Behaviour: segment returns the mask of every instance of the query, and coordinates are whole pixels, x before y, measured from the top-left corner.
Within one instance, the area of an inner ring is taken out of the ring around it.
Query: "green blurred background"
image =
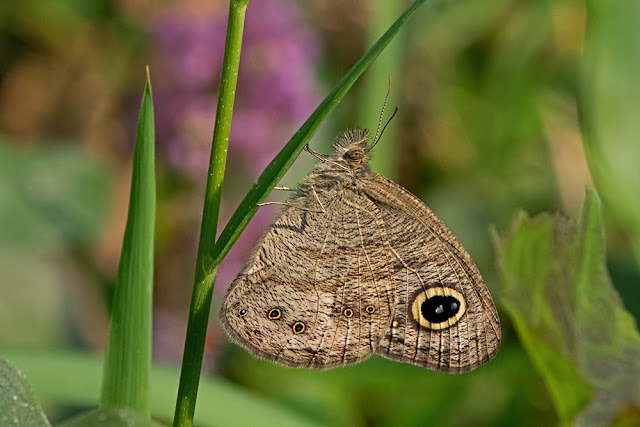
[[[503,345],[496,359],[472,372],[454,377],[374,357],[357,366],[323,372],[285,368],[255,359],[227,341],[216,319],[219,300],[276,210],[262,208],[220,268],[205,352],[205,376],[236,383],[240,388],[322,424],[358,426],[469,425],[550,425],[558,422],[548,389],[523,349],[501,304],[501,290],[489,229],[507,230],[516,212],[559,211],[574,218],[580,214],[587,186],[593,186],[581,134],[581,53],[584,47],[588,4],[578,0],[468,0],[448,3],[437,11],[421,9],[332,114],[311,143],[314,150],[326,153],[336,132],[355,126],[375,128],[390,75],[394,79],[389,104],[400,109],[374,153],[373,169],[397,181],[427,203],[471,253],[495,298],[503,324]],[[42,352],[64,350],[102,354],[108,333],[108,315],[126,217],[136,115],[144,80],[144,65],[150,65],[157,124],[158,201],[154,303],[154,361],[178,367],[184,342],[228,7],[222,0],[152,1],[4,0],[0,8],[0,349]],[[405,7],[383,0],[251,0],[248,9],[221,218],[225,222],[253,181],[335,83]],[[634,254],[634,239],[624,215],[616,215],[614,202],[609,215],[605,206],[609,272],[624,304],[637,320],[640,316],[640,275]],[[42,395],[52,421],[60,420],[81,404],[54,392]],[[315,161],[304,152],[281,185],[294,186]],[[638,46],[640,36],[630,33],[623,41]],[[637,206],[639,193],[626,195]],[[175,388],[164,393],[175,399]]]

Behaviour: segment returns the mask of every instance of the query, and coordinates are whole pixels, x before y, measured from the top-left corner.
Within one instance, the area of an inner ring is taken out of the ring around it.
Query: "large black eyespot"
[[[420,325],[430,329],[438,330],[447,328],[457,323],[464,314],[466,310],[466,302],[463,295],[458,291],[452,288],[441,286],[430,287],[416,295],[412,303],[412,313],[413,317]]]
[[[242,309],[239,311],[239,315],[242,316],[246,315],[247,311],[246,309]]]
[[[368,305],[365,309],[366,312],[370,314],[371,314],[375,311],[375,307],[371,305]]]
[[[268,313],[268,318],[272,320],[276,320],[280,318],[282,315],[281,311],[277,308],[272,308]]]
[[[345,317],[350,318],[353,316],[353,310],[350,308],[346,308],[343,313]]]
[[[460,302],[454,296],[447,296],[437,295],[426,299],[421,305],[421,315],[431,323],[438,323],[443,322],[450,318],[454,317],[458,312],[460,308]]]
[[[299,321],[294,323],[292,328],[294,333],[295,334],[299,334],[305,331],[306,327],[306,325],[302,322]]]

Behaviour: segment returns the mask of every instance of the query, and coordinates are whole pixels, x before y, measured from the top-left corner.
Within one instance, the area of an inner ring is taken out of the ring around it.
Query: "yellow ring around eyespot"
[[[306,324],[305,326],[304,322],[298,321],[294,323],[294,324],[292,327],[294,334],[299,334],[303,333],[306,329]],[[299,324],[302,328],[298,331],[296,330],[296,326],[298,326]]]
[[[414,318],[420,325],[433,330],[441,330],[449,327],[455,324],[463,316],[466,311],[466,302],[461,293],[454,289],[447,287],[429,287],[425,292],[421,292],[414,300],[412,306],[412,314]],[[444,296],[451,296],[455,298],[459,301],[460,305],[459,309],[455,316],[453,316],[442,322],[436,323],[429,322],[422,314],[421,310],[421,306],[427,299],[437,295]]]

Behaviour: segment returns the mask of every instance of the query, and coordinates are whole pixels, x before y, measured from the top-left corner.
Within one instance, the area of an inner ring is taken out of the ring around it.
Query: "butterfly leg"
[[[259,203],[256,205],[260,207],[268,205],[284,205],[295,208],[300,209],[304,211],[318,213],[325,213],[325,210],[313,185],[311,185],[311,189],[318,204],[321,210],[315,210],[306,208],[293,204],[290,202],[284,202],[272,201]],[[274,187],[274,189],[282,190],[287,191],[296,191],[288,187]]]
[[[305,145],[305,150],[321,161],[330,163],[348,172],[350,172],[349,168],[339,163],[332,161],[327,158],[327,156],[323,155],[312,150],[309,146],[309,144]]]
[[[324,162],[325,161],[327,161],[326,156],[323,155],[314,151],[310,148],[309,144],[306,144],[305,148],[303,149],[313,155],[315,157]]]
[[[258,203],[257,205],[258,207],[262,207],[268,205],[283,205],[309,212],[320,213],[324,213],[324,210],[316,210],[305,208],[288,202],[268,201],[270,202],[266,202]]]

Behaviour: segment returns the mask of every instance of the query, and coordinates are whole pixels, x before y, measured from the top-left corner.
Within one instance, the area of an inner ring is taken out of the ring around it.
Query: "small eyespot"
[[[239,306],[239,301],[238,301],[234,303],[232,307],[233,308],[235,309],[236,308]]]
[[[239,315],[242,316],[246,315],[247,311],[246,309],[242,309],[239,311]]]
[[[268,318],[272,320],[276,320],[280,318],[281,318],[282,314],[280,310],[281,309],[275,308],[273,309],[271,309],[268,314]]]
[[[303,322],[297,321],[299,322],[295,322],[292,328],[294,333],[295,334],[299,334],[304,332],[306,328],[306,326]]]
[[[343,313],[345,317],[350,318],[353,316],[353,310],[350,308],[346,308]]]
[[[370,314],[374,313],[375,309],[372,305],[370,305],[365,308],[366,312]]]

